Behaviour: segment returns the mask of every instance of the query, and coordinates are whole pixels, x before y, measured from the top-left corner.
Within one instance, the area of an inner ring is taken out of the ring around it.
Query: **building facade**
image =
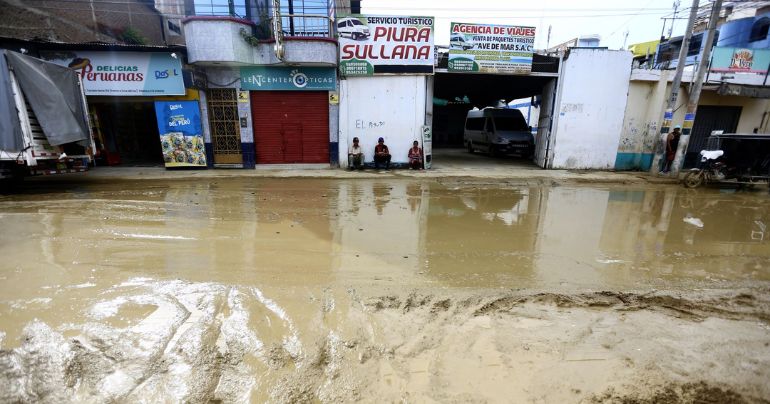
[[[206,78],[206,88],[202,97],[202,114],[206,146],[214,167],[234,167],[251,168],[268,165],[297,164],[328,167],[338,164],[338,113],[337,42],[333,25],[338,7],[350,10],[350,2],[307,0],[245,0],[225,2],[218,1],[196,2],[188,10],[189,15],[182,21],[187,45],[188,59]]]

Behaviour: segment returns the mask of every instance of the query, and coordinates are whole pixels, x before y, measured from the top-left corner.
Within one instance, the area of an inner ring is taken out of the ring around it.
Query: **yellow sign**
[[[333,105],[338,105],[339,103],[339,94],[335,91],[330,91],[329,94],[329,103]]]
[[[247,91],[238,91],[238,101],[241,102],[245,102],[243,103],[249,102],[249,92]]]

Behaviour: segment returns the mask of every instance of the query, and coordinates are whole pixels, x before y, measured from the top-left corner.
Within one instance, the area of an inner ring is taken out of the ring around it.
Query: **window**
[[[529,131],[528,126],[526,122],[522,116],[511,116],[509,117],[495,117],[495,124],[497,131]]]
[[[281,7],[280,11],[282,18],[282,24],[284,35],[291,36],[328,37],[330,28],[330,18],[334,17],[328,0],[280,0]],[[348,21],[343,25],[338,27],[352,26],[352,22]]]
[[[484,128],[485,118],[467,118],[466,123],[466,129],[469,130],[481,130]]]
[[[194,7],[195,15],[222,16],[232,16],[242,18],[247,18],[247,0],[194,0]]]
[[[693,35],[689,44],[687,56],[695,56],[700,54],[701,50],[702,42],[704,35],[705,34],[701,33],[696,35]]]
[[[762,41],[767,39],[768,34],[768,30],[770,27],[770,18],[765,17],[755,21],[752,27],[749,39],[749,42]]]

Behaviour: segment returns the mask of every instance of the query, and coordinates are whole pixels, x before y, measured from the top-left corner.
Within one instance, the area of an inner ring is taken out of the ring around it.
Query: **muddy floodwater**
[[[770,199],[766,188],[751,190],[713,189],[687,190],[677,186],[546,186],[463,179],[437,180],[208,179],[195,181],[87,182],[32,184],[0,199],[0,402],[537,402],[768,402],[770,395]]]

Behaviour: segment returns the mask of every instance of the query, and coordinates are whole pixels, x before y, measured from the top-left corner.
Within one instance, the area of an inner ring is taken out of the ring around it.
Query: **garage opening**
[[[436,167],[499,165],[515,165],[535,167],[534,161],[545,156],[539,149],[548,149],[545,140],[549,133],[551,117],[550,113],[556,89],[556,78],[558,74],[558,58],[534,55],[532,73],[524,75],[468,73],[448,72],[445,66],[446,58],[441,56],[433,80],[432,119],[433,139],[433,163]],[[531,132],[535,143],[533,148],[520,147],[518,140],[504,136],[494,145],[479,138],[476,145],[465,135],[468,124],[467,133],[475,133],[483,138],[493,138],[498,131]],[[491,119],[482,111],[487,107],[519,110],[500,113],[505,118]],[[466,122],[470,110],[473,116]]]
[[[257,164],[266,164],[329,163],[328,93],[317,91],[292,92],[288,91],[251,91],[252,114],[254,118],[254,135]]]

